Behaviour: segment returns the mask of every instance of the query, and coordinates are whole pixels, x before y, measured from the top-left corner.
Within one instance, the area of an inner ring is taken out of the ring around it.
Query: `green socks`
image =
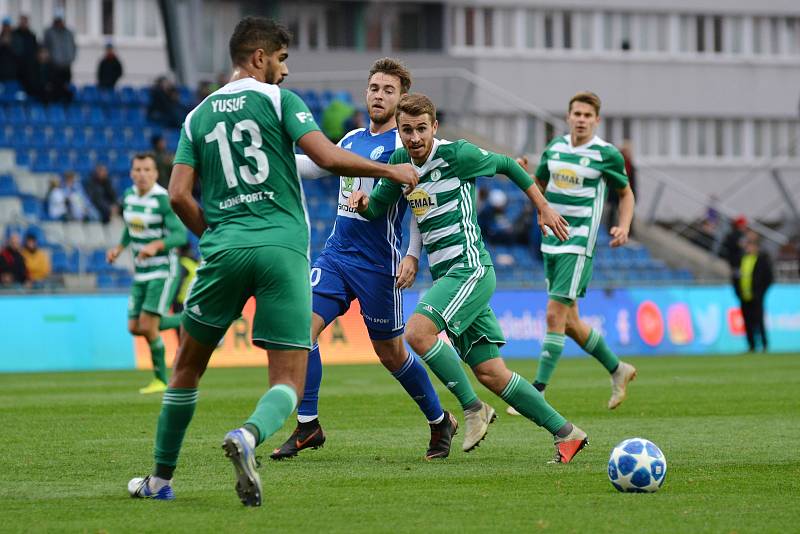
[[[182,314],[176,314],[172,315],[161,315],[159,323],[159,331],[174,329],[179,327],[181,323],[182,318]]]
[[[503,400],[513,407],[521,414],[539,426],[544,427],[553,435],[566,424],[566,419],[547,403],[543,396],[529,383],[516,373],[512,373],[512,377],[500,395]]]
[[[196,388],[169,388],[164,392],[161,411],[158,421],[154,454],[156,465],[155,476],[166,479],[171,479],[179,454],[186,430],[193,416],[198,398],[198,392]]]
[[[609,373],[613,373],[617,368],[619,364],[619,358],[610,350],[603,337],[593,329],[592,329],[586,343],[583,347],[584,350],[596,359],[607,369]]]
[[[563,350],[566,336],[562,333],[556,333],[548,332],[545,336],[543,342],[535,382],[542,384],[548,384],[557,365]]]
[[[297,404],[297,394],[293,388],[284,384],[277,384],[268,390],[259,401],[255,410],[245,424],[249,428],[254,427],[258,431],[256,436],[257,444],[261,443],[282,427],[286,420],[293,412]]]
[[[155,377],[167,384],[167,372],[165,360],[165,347],[162,338],[159,336],[149,344]]]
[[[428,366],[442,383],[455,395],[464,409],[478,401],[478,397],[467,377],[458,355],[454,349],[439,338],[433,347],[425,354],[420,357]]]

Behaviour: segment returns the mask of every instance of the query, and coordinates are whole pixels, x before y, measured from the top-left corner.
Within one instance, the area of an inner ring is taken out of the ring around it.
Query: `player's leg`
[[[256,469],[254,451],[257,446],[281,428],[296,407],[304,386],[308,354],[311,347],[311,290],[308,260],[304,255],[281,247],[264,246],[252,249],[252,270],[255,290],[256,308],[253,324],[253,343],[268,350],[269,362],[270,389],[259,400],[255,409],[243,426],[226,434],[222,446],[234,466],[237,479],[236,489],[240,499],[245,506],[259,506],[261,502],[261,481]]]
[[[425,459],[444,458],[449,455],[450,444],[457,427],[453,422],[452,416],[444,412],[427,372],[418,357],[410,353],[403,342],[404,322],[402,291],[396,287],[396,278],[388,274],[365,270],[344,271],[348,285],[353,291],[360,304],[362,316],[374,349],[382,364],[400,384],[411,398],[415,401],[430,425],[431,437]]]
[[[540,391],[544,391],[554,372],[564,347],[565,333],[568,312],[580,294],[585,293],[585,288],[591,273],[591,260],[582,255],[570,254],[545,254],[544,258],[546,279],[548,290],[548,300],[546,313],[547,331],[543,341],[534,386]]]
[[[438,396],[432,384],[428,374],[418,357],[407,351],[401,334],[389,339],[375,339],[381,334],[371,329],[369,331],[374,349],[383,365],[401,385],[408,395],[412,398],[426,418],[430,428],[430,438],[425,456],[426,460],[448,458],[452,439],[457,430],[457,423],[451,413],[443,410]]]
[[[554,463],[568,463],[588,442],[586,433],[568,421],[551,406],[547,402],[539,391],[515,372],[510,371],[500,357],[497,344],[486,342],[485,338],[473,345],[465,359],[472,368],[479,381],[513,407],[521,414],[539,426],[549,431],[554,437],[555,452]],[[469,332],[465,335],[470,336]]]
[[[287,350],[272,348],[267,349],[269,365],[269,389],[259,400],[255,409],[243,426],[227,433],[223,441],[223,450],[233,464],[236,472],[236,490],[241,502],[246,506],[260,506],[262,501],[262,487],[255,457],[255,448],[280,429],[297,406],[299,394],[303,390],[308,352],[307,348],[287,348]],[[268,343],[264,343],[268,347],[278,347],[283,345]]]
[[[318,338],[326,326],[325,320],[316,313],[312,313],[312,350],[308,352],[304,391],[303,396],[297,407],[297,425],[287,440],[279,447],[274,449],[269,458],[279,460],[296,456],[300,451],[308,448],[315,449],[321,448],[327,439],[318,417],[318,406],[319,394],[322,378],[322,365],[318,342]]]
[[[139,390],[140,393],[146,394],[163,392],[167,387],[167,370],[165,354],[165,347],[162,339],[159,333],[159,323],[160,317],[143,309],[138,319],[138,327],[140,334],[147,340],[155,377],[151,383]]]
[[[586,323],[580,319],[577,300],[574,305],[568,311],[566,327],[566,334],[582,347],[585,351],[601,363],[611,375],[611,381],[612,393],[608,403],[608,409],[615,409],[625,400],[627,393],[627,384],[635,378],[638,370],[632,365],[622,361],[618,357],[608,346],[603,337]]]
[[[184,436],[193,416],[198,397],[198,386],[212,353],[230,325],[239,314],[251,292],[247,269],[247,248],[220,252],[198,269],[196,283],[186,301],[187,310],[183,318],[183,329],[172,376],[163,397],[161,411],[158,421],[154,451],[155,467],[153,474],[147,477],[131,480],[128,487],[133,497],[145,497],[161,499],[175,498],[171,488],[171,481],[178,459]]]
[[[308,358],[303,398],[298,406],[297,413],[298,424],[288,439],[271,453],[270,458],[277,460],[296,456],[302,449],[317,449],[325,444],[326,438],[318,417],[318,403],[323,371],[322,366],[318,338],[325,328],[339,316],[345,313],[354,297],[336,263],[323,255],[316,262],[310,272],[310,281],[312,288],[312,349],[308,354]]]
[[[453,269],[422,296],[408,325],[406,338],[409,343],[436,375],[458,398],[464,410],[465,435],[462,447],[467,453],[475,448],[486,435],[489,425],[497,417],[494,408],[479,399],[468,381],[456,349],[438,339],[439,332],[446,330],[450,340],[460,335],[487,306],[496,285],[493,267]]]
[[[170,307],[179,288],[178,271],[178,264],[177,257],[170,257],[170,271],[169,275],[164,281],[161,293],[158,300],[158,313],[160,317],[158,328],[159,331],[175,329],[179,327],[181,322],[181,313],[170,314]]]
[[[565,337],[566,319],[570,304],[566,303],[566,299],[551,296],[547,304],[546,315],[547,331],[542,343],[542,348],[539,358],[536,376],[533,386],[542,393],[552,377],[564,348]]]

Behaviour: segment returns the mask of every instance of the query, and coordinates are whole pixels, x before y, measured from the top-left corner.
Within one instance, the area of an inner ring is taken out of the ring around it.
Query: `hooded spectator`
[[[123,74],[123,67],[116,54],[112,43],[107,43],[105,49],[105,54],[99,62],[97,69],[97,86],[103,89],[113,90],[116,84]]]
[[[13,40],[12,31],[9,18],[5,18],[2,22],[0,29],[0,82],[6,82],[18,79],[17,60],[13,47]]]
[[[18,27],[12,31],[12,44],[18,64],[18,76],[21,80],[26,70],[26,66],[35,63],[37,52],[39,48],[39,44],[35,33],[30,30],[29,25],[29,20],[27,15],[20,15]]]

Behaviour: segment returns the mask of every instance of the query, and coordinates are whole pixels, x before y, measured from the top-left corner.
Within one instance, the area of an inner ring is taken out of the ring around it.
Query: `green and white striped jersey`
[[[156,279],[167,278],[177,265],[177,256],[171,249],[187,243],[187,231],[170,207],[167,190],[155,183],[150,191],[140,196],[135,186],[125,190],[122,201],[122,212],[125,225],[121,242],[124,247],[130,245],[134,260],[135,274],[134,281],[147,281]],[[137,258],[139,251],[146,245],[157,240],[164,240],[164,249],[152,257],[141,260]]]
[[[475,178],[479,176],[493,176],[497,173],[498,155],[479,148],[464,140],[453,142],[434,139],[434,145],[426,162],[420,166],[414,165],[420,177],[418,185],[406,198],[413,214],[417,221],[433,278],[437,279],[443,276],[454,266],[476,267],[493,265],[491,259],[483,244],[480,229],[477,223]],[[382,208],[395,203],[402,193],[401,185],[382,178],[370,196],[370,212],[374,200]],[[390,164],[413,163],[405,148],[398,148],[389,160]]]
[[[572,147],[571,135],[565,135],[552,140],[545,149],[535,173],[536,177],[546,184],[545,196],[551,206],[570,223],[569,239],[562,242],[551,233],[542,239],[541,249],[543,253],[552,254],[572,253],[591,257],[594,251],[608,185],[620,190],[628,185],[623,156],[616,147],[596,136],[582,146]]]

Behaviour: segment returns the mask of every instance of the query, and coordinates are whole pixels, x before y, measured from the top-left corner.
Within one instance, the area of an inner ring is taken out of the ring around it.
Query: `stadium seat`
[[[0,197],[0,223],[4,224],[16,222],[23,219],[23,211],[21,202],[18,197]]]

